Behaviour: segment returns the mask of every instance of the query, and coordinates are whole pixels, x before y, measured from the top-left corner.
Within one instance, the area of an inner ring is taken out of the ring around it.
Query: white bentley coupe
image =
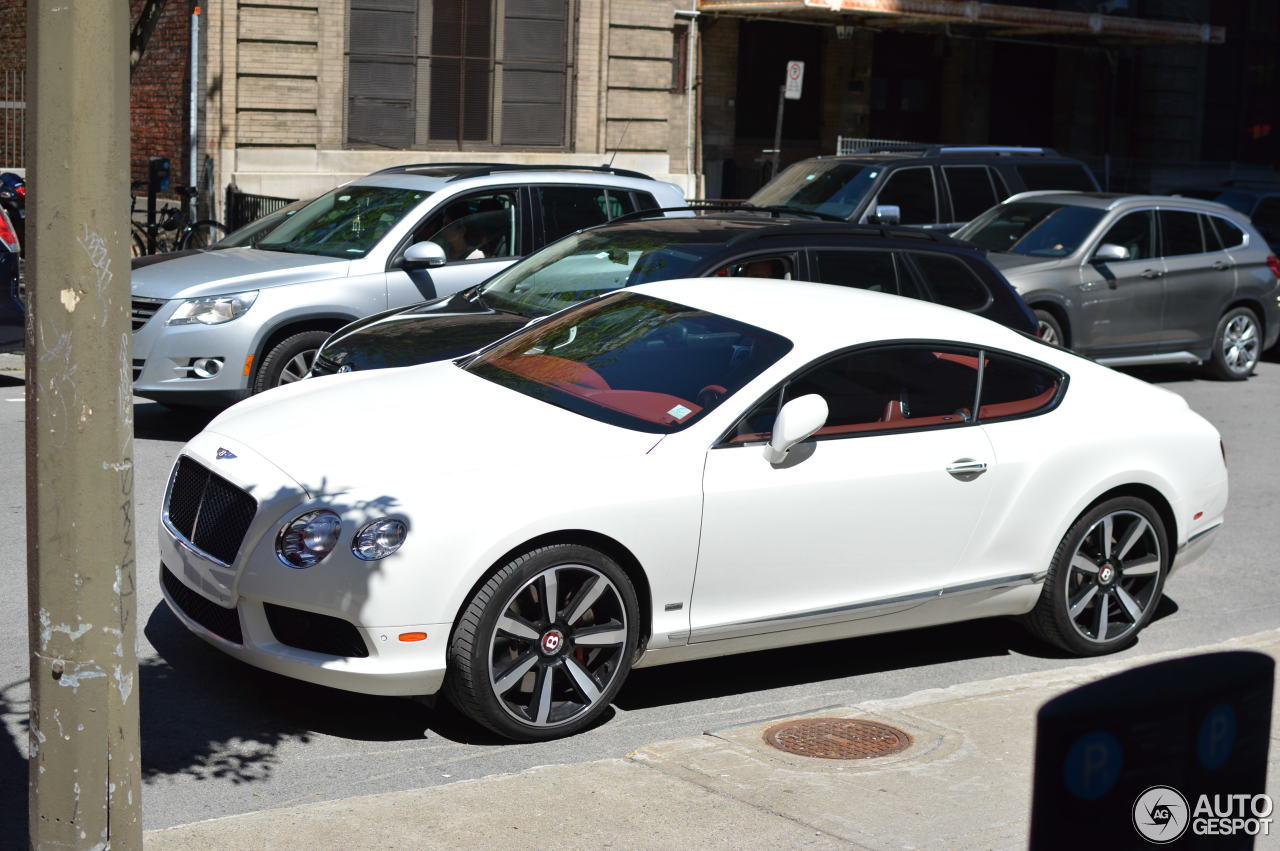
[[[910,299],[826,285],[744,279],[698,279],[642,285],[567,308],[460,360],[313,379],[263,394],[226,410],[182,450],[167,486],[160,529],[162,586],[169,605],[190,631],[244,662],[307,681],[375,695],[427,695],[441,691],[478,722],[514,740],[546,739],[579,731],[603,714],[632,668],[999,615],[1021,615],[1041,637],[1078,655],[1102,654],[1130,645],[1152,616],[1168,574],[1202,555],[1224,519],[1228,476],[1218,432],[1177,396],[966,313]]]

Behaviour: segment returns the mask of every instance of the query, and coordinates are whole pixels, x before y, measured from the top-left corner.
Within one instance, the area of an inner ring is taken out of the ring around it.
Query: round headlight
[[[370,561],[384,558],[395,552],[403,543],[407,534],[407,527],[401,520],[384,518],[365,525],[356,536],[352,544],[352,551],[360,559]]]
[[[316,510],[301,515],[280,529],[277,541],[277,553],[282,562],[293,568],[306,568],[317,564],[331,552],[338,542],[341,531],[341,519],[336,513],[326,510]]]

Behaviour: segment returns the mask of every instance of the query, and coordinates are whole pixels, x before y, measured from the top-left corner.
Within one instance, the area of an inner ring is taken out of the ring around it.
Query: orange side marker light
[[[413,642],[426,640],[428,637],[427,633],[423,632],[410,632],[406,633],[403,633],[398,636],[400,641],[405,642]]]
[[[254,358],[254,354],[249,354],[246,358],[243,373],[246,378],[251,374],[251,369]]]

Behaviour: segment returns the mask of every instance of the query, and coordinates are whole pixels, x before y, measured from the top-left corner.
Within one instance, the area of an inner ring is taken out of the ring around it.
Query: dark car
[[[789,166],[748,200],[756,206],[782,206],[839,217],[857,223],[910,225],[950,232],[1011,195],[1030,190],[1046,189],[1096,191],[1100,188],[1088,165],[1047,148],[980,146],[931,146],[917,149],[810,158]]]
[[[1037,326],[1033,314],[980,250],[942,235],[916,229],[871,227],[797,217],[744,212],[665,218],[649,216],[580,231],[543,248],[484,283],[451,296],[361,319],[334,333],[319,351],[310,375],[409,365],[455,357],[472,351],[538,318],[602,293],[637,284],[677,278],[718,276],[796,279],[869,289],[917,298],[967,310],[1016,329],[1034,334]]]
[[[24,343],[24,309],[22,287],[22,262],[19,237],[7,213],[0,207],[0,353],[22,350]]]
[[[1254,226],[1272,248],[1280,248],[1280,181],[1246,180],[1227,180],[1220,185],[1177,189],[1172,194],[1212,201],[1226,205],[1250,217]]]

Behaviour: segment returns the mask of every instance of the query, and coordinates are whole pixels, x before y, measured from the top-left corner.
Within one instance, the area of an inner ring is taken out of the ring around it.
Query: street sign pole
[[[776,177],[780,167],[781,141],[785,104],[785,100],[799,100],[802,95],[802,89],[804,69],[804,62],[794,60],[787,63],[785,71],[784,84],[780,87],[773,147],[770,152],[772,156],[772,165],[770,178]]]
[[[26,355],[26,473],[30,688],[29,841],[31,848],[142,848],[136,623],[131,366],[129,231],[125,206],[129,185],[129,4],[115,0],[27,0],[29,201]]]

